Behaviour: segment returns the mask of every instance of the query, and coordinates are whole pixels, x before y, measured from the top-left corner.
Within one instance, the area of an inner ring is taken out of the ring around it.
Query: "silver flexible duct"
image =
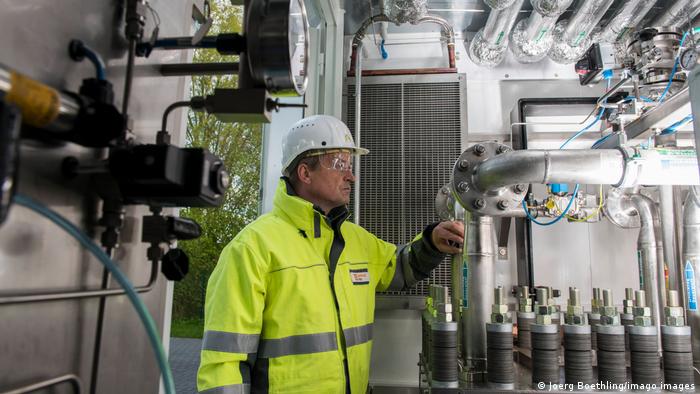
[[[491,9],[490,13],[485,26],[480,30],[476,34],[470,43],[468,53],[471,60],[478,65],[488,67],[495,67],[503,61],[508,44],[508,37],[514,23],[523,4],[524,0],[516,0],[509,6],[503,9]]]
[[[461,309],[462,349],[467,369],[474,372],[484,371],[486,366],[486,336],[485,323],[490,321],[491,305],[493,301],[494,275],[496,258],[496,236],[493,221],[493,217],[476,215],[466,212],[466,241],[464,250],[466,254],[466,282],[467,294]]]
[[[594,41],[614,43],[622,39],[639,24],[644,17],[654,5],[657,0],[627,0],[614,17],[606,25]]]
[[[509,46],[517,61],[524,63],[531,63],[539,61],[546,56],[553,43],[553,28],[558,18],[567,8],[571,4],[572,0],[530,0],[533,6],[533,10],[528,18],[520,21],[516,25],[512,30],[510,36]]]
[[[700,285],[700,188],[696,187],[692,187],[684,203],[683,218],[683,251],[684,271],[683,273],[685,278],[684,287],[686,298],[686,307],[687,324],[691,327],[692,337],[692,341],[693,359],[696,365],[700,364],[700,309],[697,292]]]
[[[641,224],[637,244],[638,261],[640,270],[640,287],[645,291],[647,302],[652,311],[652,318],[659,331],[663,321],[661,317],[664,310],[666,291],[663,258],[663,245],[661,239],[660,218],[655,202],[642,194],[636,193],[629,197],[639,216]]]
[[[696,0],[678,0],[666,8],[666,11],[653,21],[652,26],[679,28],[687,25],[688,21],[694,19],[700,12],[700,1]]]
[[[427,12],[427,0],[385,0],[384,2],[383,13],[385,14],[393,21],[397,24],[410,23],[415,24],[417,20],[425,16]]]
[[[549,52],[549,57],[557,63],[566,64],[577,61],[585,52],[589,47],[591,43],[590,34],[612,4],[614,0],[587,0],[585,1],[580,1],[576,10],[574,10],[574,16],[568,21],[564,20],[557,23],[554,30],[554,42]]]

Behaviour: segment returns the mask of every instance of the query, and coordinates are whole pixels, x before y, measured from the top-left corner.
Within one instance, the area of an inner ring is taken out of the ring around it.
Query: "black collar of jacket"
[[[314,204],[313,209],[318,213],[322,215],[324,219],[334,231],[338,231],[343,222],[346,220],[349,215],[349,211],[346,206],[339,206],[332,209],[326,214],[321,208]],[[290,181],[289,177],[283,176],[280,178],[284,180],[287,187],[287,194],[292,196],[299,197]],[[318,230],[314,232],[318,234]]]

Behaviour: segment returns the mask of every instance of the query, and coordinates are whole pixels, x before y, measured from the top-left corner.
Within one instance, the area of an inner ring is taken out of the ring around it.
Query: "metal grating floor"
[[[367,83],[363,77],[362,94],[361,145],[372,152],[362,158],[360,180],[360,225],[386,241],[401,244],[409,242],[428,224],[438,220],[434,208],[434,199],[437,192],[448,181],[452,166],[461,152],[460,140],[465,121],[462,108],[464,88],[457,76],[452,76],[455,81],[441,82],[430,82],[430,76],[425,76],[426,82]],[[427,295],[429,283],[449,286],[450,282],[450,271],[449,258],[433,272],[433,277],[420,282],[411,290],[404,292],[388,292],[384,294],[413,295]],[[355,120],[354,85],[349,84],[347,88],[346,107],[346,122],[355,136],[354,124]]]

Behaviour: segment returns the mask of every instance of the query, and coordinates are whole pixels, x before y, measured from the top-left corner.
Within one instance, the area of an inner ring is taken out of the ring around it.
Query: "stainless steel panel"
[[[360,224],[382,239],[399,244],[410,242],[427,224],[438,220],[434,210],[434,197],[438,190],[448,182],[451,167],[461,151],[461,140],[466,135],[465,76],[460,74],[362,77],[362,90],[361,145],[370,150],[370,154],[362,158],[360,181]],[[410,291],[394,294],[415,295],[427,295],[428,284],[433,283],[450,286],[450,266],[447,260],[434,271],[432,278],[420,282]],[[345,121],[354,133],[354,79],[347,79],[344,97]]]
[[[114,85],[117,108],[121,104],[125,59],[125,45],[120,39],[123,29],[117,13],[119,2],[108,0],[68,0],[64,1],[38,0],[27,2],[0,0],[0,44],[1,62],[29,76],[59,89],[78,91],[81,79],[94,76],[94,68],[86,61],[76,64],[67,55],[67,43],[74,38],[81,39],[102,55],[107,65],[107,77]],[[0,392],[69,373],[78,374],[86,391],[89,387],[98,299],[0,306]],[[55,225],[23,208],[14,206],[8,220],[0,229],[0,293],[47,291],[98,288],[101,281],[102,266]],[[158,370],[142,324],[124,295],[107,300],[98,393],[153,393],[159,391]],[[98,204],[93,200],[84,181],[63,179],[60,170],[62,161],[68,154],[89,162],[97,157],[94,151],[73,145],[49,146],[27,142],[22,147],[19,190],[48,205],[99,239],[100,229],[94,226]],[[155,53],[148,59],[137,59],[137,77],[134,81],[130,109],[134,132],[140,141],[153,141],[164,107],[186,96],[186,78],[156,78],[148,64],[189,61],[189,54],[184,52]],[[146,260],[146,245],[140,242],[140,218],[148,211],[140,207],[128,209],[121,248],[116,251],[116,260],[135,285],[145,284],[151,266]],[[192,1],[173,2],[154,0],[150,2],[161,16],[160,32],[172,35],[188,35],[191,24]],[[167,331],[167,282],[161,277],[154,290],[142,296],[161,331]],[[171,122],[174,141],[184,141],[184,118],[180,112]],[[70,392],[70,385],[61,385],[55,392]],[[145,33],[150,34],[152,27],[150,14]]]

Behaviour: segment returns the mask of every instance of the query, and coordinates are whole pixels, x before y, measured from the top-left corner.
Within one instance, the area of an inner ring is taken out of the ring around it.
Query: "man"
[[[279,182],[272,211],[260,217],[241,231],[223,251],[208,284],[205,311],[205,328],[197,388],[203,393],[284,392],[365,393],[368,383],[375,296],[375,291],[406,289],[427,276],[443,259],[445,253],[459,253],[463,238],[463,223],[445,222],[430,225],[408,245],[400,247],[380,240],[359,226],[347,221],[351,185],[355,180],[352,171],[354,154],[368,154],[366,149],[356,147],[346,125],[334,117],[321,115],[305,118],[293,125],[283,141],[283,165],[285,177]]]

